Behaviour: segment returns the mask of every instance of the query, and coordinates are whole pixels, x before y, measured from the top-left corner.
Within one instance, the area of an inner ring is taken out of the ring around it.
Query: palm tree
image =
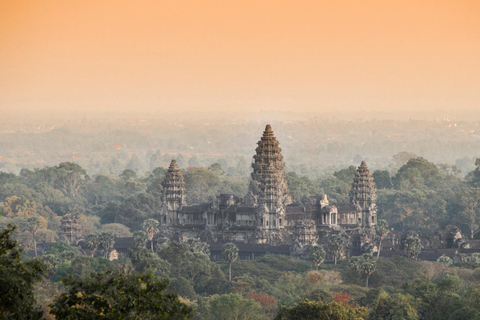
[[[146,233],[142,231],[136,231],[133,236],[134,240],[134,246],[136,249],[143,248],[145,247],[147,240],[148,239]]]
[[[152,252],[154,252],[153,241],[154,234],[158,232],[158,229],[159,223],[157,220],[153,219],[146,219],[143,224],[143,228],[148,237],[149,241],[150,239],[151,248]]]
[[[375,270],[376,266],[376,261],[377,261],[373,255],[368,253],[366,253],[361,256],[360,264],[360,268],[362,271],[366,276],[366,287],[368,287],[369,277]]]
[[[337,260],[339,259],[342,254],[344,250],[344,242],[340,235],[333,235],[330,239],[328,245],[328,249],[329,253],[333,256],[335,265],[337,264]]]
[[[309,260],[316,266],[316,270],[318,270],[319,265],[323,263],[325,259],[326,255],[326,253],[323,247],[321,246],[315,245],[310,248]]]
[[[377,260],[379,258],[383,240],[389,232],[388,226],[388,222],[386,220],[382,219],[381,219],[379,220],[378,221],[376,227],[375,225],[375,230],[377,235],[379,239],[379,244],[377,256]]]
[[[99,237],[99,242],[100,246],[104,251],[104,257],[107,258],[107,254],[108,250],[109,249],[113,247],[115,241],[114,234],[110,232],[102,232]]]
[[[409,236],[405,241],[405,251],[408,256],[413,259],[416,260],[421,251],[421,240],[417,237]]]
[[[357,271],[359,271],[361,267],[361,261],[362,261],[361,257],[357,256],[354,256],[349,259],[349,266],[352,270]]]
[[[34,216],[27,219],[27,223],[28,231],[31,233],[32,237],[32,241],[34,246],[35,256],[36,258],[37,256],[37,246],[36,235],[41,225],[41,222],[39,218]]]
[[[443,255],[439,257],[436,261],[436,262],[445,264],[445,265],[449,266],[453,264],[453,260],[449,257],[444,254],[441,254]]]
[[[204,254],[208,256],[210,256],[210,254],[209,245],[205,242],[200,241],[202,240],[196,239],[189,239],[185,242],[189,247],[191,252],[199,252]]]
[[[86,236],[85,243],[86,247],[91,251],[91,256],[93,257],[95,253],[98,248],[99,244],[99,236],[95,234],[90,234]]]
[[[239,249],[238,248],[235,244],[231,243],[228,243],[223,246],[222,253],[222,255],[224,259],[229,265],[229,282],[231,282],[231,268],[232,262],[234,262],[238,257],[238,253]]]

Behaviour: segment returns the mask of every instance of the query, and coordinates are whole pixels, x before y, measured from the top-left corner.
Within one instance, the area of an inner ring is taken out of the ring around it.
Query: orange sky
[[[480,1],[365,0],[345,1],[250,1],[232,0],[210,1],[181,0],[159,1],[107,1],[69,0],[43,1],[0,0],[0,110],[7,110],[156,110],[252,110],[256,108],[304,111],[341,110],[373,110],[480,109]]]

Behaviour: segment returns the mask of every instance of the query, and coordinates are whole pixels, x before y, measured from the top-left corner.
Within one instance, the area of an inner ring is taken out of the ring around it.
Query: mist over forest
[[[463,120],[445,116],[434,119],[404,119],[392,120],[380,117],[374,118],[375,113],[354,114],[349,117],[327,113],[311,114],[267,112],[253,113],[167,113],[163,115],[156,113],[84,113],[72,114],[53,113],[20,116],[6,115],[0,122],[0,171],[17,173],[23,168],[31,169],[54,165],[66,161],[76,162],[86,169],[90,175],[107,174],[119,175],[125,168],[135,170],[139,176],[148,175],[155,167],[166,167],[172,158],[176,158],[181,168],[194,167],[206,167],[217,162],[230,174],[248,174],[258,138],[266,124],[270,123],[280,143],[285,160],[287,172],[295,172],[299,175],[317,178],[365,160],[373,170],[386,170],[394,172],[401,164],[392,157],[402,152],[411,153],[438,164],[457,167],[456,175],[463,176],[475,168],[475,158],[479,155],[480,133],[480,122]]]

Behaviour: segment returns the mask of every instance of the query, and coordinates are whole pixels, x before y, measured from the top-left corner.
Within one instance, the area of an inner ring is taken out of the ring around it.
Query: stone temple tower
[[[179,212],[184,205],[186,205],[186,190],[183,175],[175,159],[173,159],[168,169],[163,183],[162,184],[163,189],[162,196],[163,206],[162,206],[160,223],[164,225],[172,225],[179,224]]]
[[[257,226],[263,229],[282,229],[286,226],[285,213],[285,206],[292,202],[285,179],[284,164],[279,143],[276,139],[270,125],[267,125],[263,134],[258,144],[252,165],[253,171],[251,175],[252,179],[247,197],[254,198],[253,205],[257,206]]]
[[[365,162],[366,161],[362,161],[356,172],[350,193],[350,201],[357,209],[360,215],[357,217],[359,226],[364,227],[370,227],[375,226],[377,221],[376,192],[375,183]]]

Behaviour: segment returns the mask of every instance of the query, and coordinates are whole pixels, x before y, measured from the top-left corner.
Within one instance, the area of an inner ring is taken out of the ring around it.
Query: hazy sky
[[[257,108],[268,110],[323,111],[395,110],[480,109],[480,1],[444,0],[424,1],[420,0],[290,1],[235,1],[231,0],[211,1],[132,1],[44,0],[40,1],[0,0],[0,110],[123,110],[134,111],[253,110]]]

